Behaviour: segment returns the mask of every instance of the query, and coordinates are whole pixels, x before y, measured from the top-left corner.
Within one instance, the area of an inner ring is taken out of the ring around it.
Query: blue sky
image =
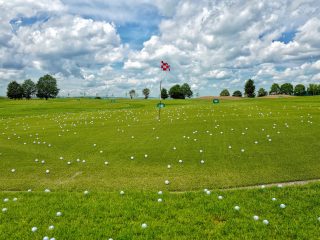
[[[281,83],[289,82],[295,84],[302,83],[306,85],[320,82],[320,2],[316,0],[300,0],[284,1],[280,3],[266,0],[257,1],[177,0],[111,0],[107,1],[97,0],[50,0],[26,1],[18,0],[6,1],[0,0],[0,8],[2,15],[0,19],[0,95],[5,95],[7,84],[14,79],[20,82],[29,77],[35,81],[44,74],[53,74],[57,79],[62,96],[70,95],[76,96],[85,91],[89,95],[101,95],[112,94],[123,97],[131,88],[140,93],[144,87],[151,88],[151,96],[158,96],[158,83],[165,77],[160,69],[160,61],[164,60],[171,65],[172,70],[164,81],[164,87],[168,88],[174,84],[189,83],[193,90],[201,95],[216,95],[226,87],[230,91],[243,90],[244,82],[249,78],[254,79],[257,88],[263,87],[268,90],[273,82]]]

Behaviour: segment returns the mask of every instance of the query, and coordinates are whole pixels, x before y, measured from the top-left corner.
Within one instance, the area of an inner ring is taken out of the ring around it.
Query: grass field
[[[215,105],[205,99],[181,100],[167,100],[161,114],[161,121],[157,121],[158,110],[155,106],[158,100],[117,100],[115,104],[107,100],[79,99],[67,99],[19,101],[0,100],[0,194],[3,199],[10,199],[0,203],[1,209],[8,208],[0,214],[0,239],[41,239],[46,235],[60,239],[252,239],[319,239],[320,215],[320,184],[316,183],[301,187],[293,187],[240,190],[225,190],[235,187],[320,178],[320,97],[302,97],[301,98],[224,100]],[[212,190],[210,196],[204,192],[203,188]],[[64,213],[60,218],[54,214],[58,211]],[[259,221],[253,221],[253,215],[259,215]],[[32,226],[37,226],[39,231],[31,232]],[[285,209],[279,208],[280,203],[287,204]],[[47,230],[49,225],[55,225],[54,230]],[[269,221],[268,225],[261,223],[265,218]],[[233,208],[237,205],[241,206],[239,212]],[[146,229],[141,228],[142,223],[149,225]],[[276,197],[278,201],[272,201],[271,197]],[[162,198],[164,202],[158,202],[157,198]],[[86,195],[82,194],[85,190],[90,192]],[[218,195],[224,196],[219,201]],[[161,190],[163,195],[156,194]],[[50,193],[43,191],[49,189]]]

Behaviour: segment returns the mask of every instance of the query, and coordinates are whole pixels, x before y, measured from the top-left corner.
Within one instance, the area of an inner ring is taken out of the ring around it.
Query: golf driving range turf
[[[1,192],[0,239],[41,239],[45,236],[58,239],[254,239],[318,239],[320,223],[320,183],[312,183],[301,186],[291,186],[245,189],[235,189],[241,187],[320,178],[320,97],[295,97],[293,98],[223,100],[218,105],[207,99],[177,100],[164,100],[165,107],[161,109],[161,121],[157,120],[159,111],[156,107],[158,100],[138,100],[118,99],[114,102],[104,99],[67,99],[16,101],[0,99],[0,188]],[[62,212],[62,217],[55,216],[58,211]],[[50,225],[54,226],[54,230],[47,230]],[[31,227],[37,227],[37,231],[32,232]],[[252,219],[255,215],[259,216],[259,220]],[[262,220],[269,220],[267,225]],[[143,222],[148,227],[142,228]]]

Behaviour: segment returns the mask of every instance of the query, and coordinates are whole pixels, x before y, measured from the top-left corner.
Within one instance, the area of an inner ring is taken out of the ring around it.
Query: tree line
[[[191,98],[193,95],[193,93],[189,84],[185,83],[181,85],[177,84],[171,87],[169,91],[168,92],[166,88],[162,88],[161,91],[161,98],[163,99],[167,99],[169,96],[174,99],[180,99]],[[143,94],[145,99],[149,99],[148,98],[150,94],[150,89],[146,88],[145,87],[142,91],[142,95]],[[129,91],[129,95],[131,99],[138,96],[135,90],[133,89]]]
[[[47,74],[39,78],[38,82],[34,83],[31,79],[23,80],[25,81],[21,84],[20,84],[16,81],[12,81],[8,84],[7,89],[7,97],[11,99],[24,99],[22,98],[30,99],[35,96],[42,99],[54,98],[58,95],[59,91],[56,79],[50,75]]]
[[[267,92],[264,88],[260,88],[257,92],[257,97],[261,97],[269,95],[276,95],[281,94],[288,95],[303,96],[320,95],[320,83],[319,85],[315,84],[310,84],[307,88],[302,84],[298,84],[294,86],[290,83],[285,83],[281,85],[277,84],[278,83],[273,83],[271,87],[269,92]],[[256,96],[255,89],[255,85],[253,80],[252,79],[248,79],[245,84],[244,91],[244,96],[251,98],[253,98]],[[220,92],[220,96],[230,96],[230,91],[229,93],[228,89],[224,89]],[[232,96],[237,97],[242,97],[243,93],[239,90],[237,90],[233,92]]]

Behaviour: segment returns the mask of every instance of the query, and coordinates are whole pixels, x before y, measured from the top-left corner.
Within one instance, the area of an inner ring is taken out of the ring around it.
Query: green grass
[[[0,239],[42,239],[46,232],[46,225],[55,220],[54,212],[60,207],[67,214],[58,221],[54,236],[58,239],[130,239],[134,238],[151,239],[214,239],[234,239],[240,234],[249,239],[281,238],[316,239],[316,230],[319,226],[316,214],[320,215],[318,206],[319,185],[269,190],[233,190],[222,193],[227,197],[222,201],[218,201],[215,194],[207,196],[200,192],[203,188],[216,189],[298,180],[320,179],[320,163],[319,159],[320,143],[320,97],[299,97],[287,99],[245,99],[237,101],[223,100],[215,106],[209,100],[167,100],[161,114],[161,121],[157,121],[158,110],[155,106],[158,100],[132,100],[122,99],[113,104],[108,100],[80,99],[67,99],[19,101],[0,100],[0,188],[2,198],[18,196],[18,202],[2,203],[2,207],[9,205],[8,212],[0,215]],[[289,206],[282,211],[278,209],[279,202],[271,202],[270,195],[276,195]],[[270,225],[266,226],[251,219],[254,213],[270,220]],[[156,201],[158,190],[166,191],[163,204]],[[33,224],[41,227],[34,237],[30,229]],[[238,214],[232,209],[237,202],[242,208]],[[140,226],[144,221],[150,226],[142,231]],[[90,195],[86,197],[81,193],[89,189]],[[125,196],[119,197],[119,190],[125,190]],[[32,189],[34,193],[22,193],[28,189]],[[50,189],[53,193],[43,193],[44,189]],[[176,191],[188,191],[182,194],[172,193]],[[163,183],[169,179],[169,186]],[[172,169],[166,168],[169,163]],[[201,165],[200,160],[206,161]],[[5,191],[19,191],[14,193]]]

